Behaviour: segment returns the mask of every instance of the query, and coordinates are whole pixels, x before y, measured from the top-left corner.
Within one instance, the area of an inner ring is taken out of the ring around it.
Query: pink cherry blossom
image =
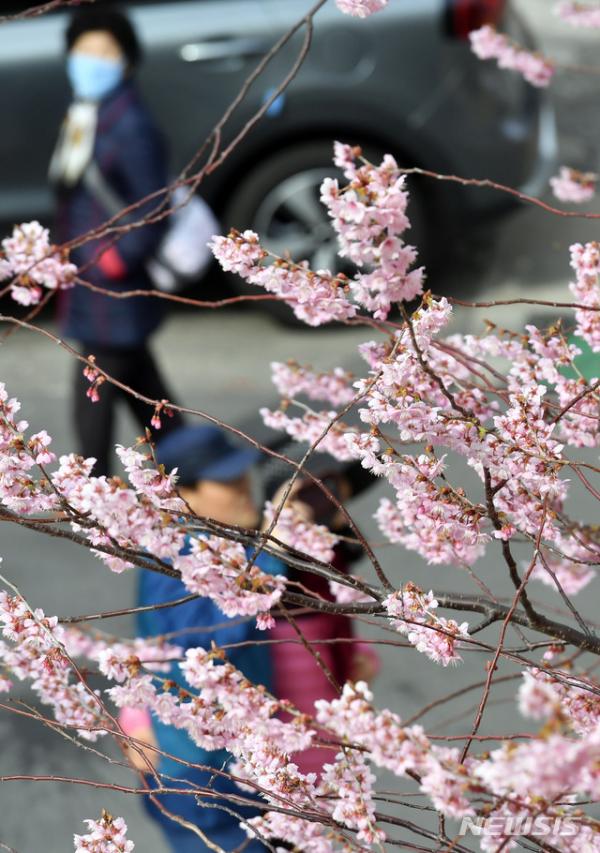
[[[421,780],[421,790],[428,795],[436,808],[444,815],[454,818],[459,818],[476,814],[466,795],[469,789],[468,777],[461,773],[458,750],[436,748],[427,761],[427,769]]]
[[[367,163],[353,165],[361,150],[335,143],[335,162],[343,168],[349,183],[341,189],[337,180],[326,179],[321,186],[321,199],[327,207],[340,243],[340,255],[348,258],[360,267],[375,265],[375,270],[364,273],[360,272],[349,283],[354,298],[378,319],[386,319],[393,302],[409,301],[422,292],[424,277],[423,268],[408,271],[417,258],[416,248],[404,243],[402,233],[411,226],[407,215],[408,195],[405,189],[405,177],[401,173],[396,162],[390,155],[386,155],[378,167]]]
[[[593,4],[582,2],[574,2],[574,0],[563,0],[563,2],[558,3],[555,10],[557,15],[564,21],[576,27],[595,29],[600,28],[600,7]]]
[[[255,565],[248,569],[248,560],[243,546],[215,536],[191,539],[191,554],[176,558],[173,563],[181,572],[181,579],[189,590],[200,595],[211,597],[227,616],[253,615],[270,610],[281,597],[285,587],[285,577],[265,574]]]
[[[527,798],[535,791],[536,797],[551,801],[566,791],[582,794],[598,791],[598,761],[600,757],[600,749],[597,732],[584,739],[575,739],[559,734],[552,734],[545,739],[535,739],[516,745],[506,745],[492,752],[489,760],[483,761],[474,769],[474,773],[495,796],[507,796]]]
[[[557,581],[564,593],[570,596],[575,595],[587,586],[597,575],[596,570],[591,566],[566,559],[559,559],[548,557],[544,562],[537,562],[530,576],[535,579],[554,589],[558,592]]]
[[[14,277],[11,287],[12,296],[19,303],[25,305],[34,305],[40,301],[43,287],[53,290],[71,287],[77,271],[76,267],[58,254],[49,243],[49,231],[34,221],[15,226],[11,237],[5,238],[2,242],[4,257],[0,270],[0,279]]]
[[[376,827],[375,804],[373,797],[373,788],[376,778],[369,768],[363,756],[348,751],[336,754],[335,762],[324,766],[320,787],[320,795],[329,798],[332,806],[332,817],[342,824],[357,831],[357,839],[369,845],[384,843],[385,833]]]
[[[457,642],[462,639],[468,639],[468,623],[464,622],[460,625],[453,620],[448,620],[435,614],[438,604],[431,591],[427,595],[412,583],[408,583],[403,589],[387,597],[383,603],[389,615],[393,617],[392,624],[400,633],[405,634],[414,646],[432,660],[445,666],[462,660],[457,651]]]
[[[310,271],[307,262],[295,263],[279,258],[267,265],[262,264],[270,255],[260,247],[257,234],[250,231],[242,232],[233,231],[226,237],[215,237],[210,245],[213,252],[224,270],[236,273],[252,284],[262,287],[269,292],[282,298],[293,310],[296,316],[309,325],[316,326],[333,321],[342,321],[356,316],[356,307],[347,299],[343,280],[326,270]]]
[[[489,536],[483,529],[483,511],[464,500],[459,490],[452,491],[447,485],[436,485],[435,480],[443,471],[443,461],[434,462],[424,455],[417,459],[407,456],[400,462],[389,461],[386,477],[396,491],[396,501],[393,505],[387,498],[383,498],[375,515],[381,530],[391,541],[401,543],[411,550],[417,550],[429,563],[452,563],[471,564],[483,554]]]
[[[365,18],[374,13],[382,10],[388,5],[388,0],[336,0],[337,7],[344,13],[356,17]]]
[[[258,613],[256,620],[256,625],[258,630],[265,631],[270,630],[276,626],[276,622],[273,616],[269,613]]]
[[[600,272],[600,244],[594,241],[583,245],[578,243],[571,245],[570,249],[571,257],[571,266],[576,272],[576,281],[568,285],[578,303],[589,308],[600,309],[600,293],[598,277]],[[583,338],[595,352],[600,352],[600,310],[586,310],[582,308],[575,311],[575,315],[577,323],[576,334]]]
[[[547,87],[554,73],[554,64],[539,54],[532,53],[511,42],[508,37],[498,32],[490,24],[468,33],[473,52],[482,60],[496,59],[500,68],[504,68],[517,71],[531,84],[538,87]]]
[[[594,173],[583,173],[565,166],[561,166],[558,176],[550,177],[550,185],[555,196],[561,201],[569,203],[583,203],[589,201],[594,197],[597,177]]]
[[[358,589],[345,583],[329,580],[329,588],[331,593],[336,601],[341,604],[346,604],[362,602],[372,602],[372,597]]]
[[[297,441],[307,442],[312,446],[318,441],[314,450],[323,453],[329,453],[340,461],[348,461],[355,458],[347,442],[349,427],[337,420],[337,413],[333,411],[325,412],[307,412],[301,417],[290,417],[283,411],[274,411],[267,408],[261,408],[260,413],[266,425],[274,429],[283,430]]]
[[[280,839],[284,838],[297,849],[302,850],[306,853],[334,853],[336,836],[330,828],[313,821],[282,814],[278,812],[267,812],[261,816],[246,821],[245,827],[249,837]]]
[[[273,536],[286,545],[302,553],[313,557],[322,562],[330,563],[334,556],[334,548],[339,539],[323,525],[316,524],[304,518],[297,508],[293,505],[284,507],[279,514]],[[264,510],[264,517],[265,523],[270,524],[274,518],[276,507],[270,502],[266,502]]]
[[[523,680],[518,691],[519,709],[524,716],[537,720],[549,718],[560,708],[560,697],[549,679],[538,677],[532,672],[525,671],[523,675]]]
[[[287,363],[271,362],[272,380],[280,395],[285,398],[293,398],[299,395],[305,395],[311,400],[324,400],[335,406],[347,405],[354,397],[355,392],[351,384],[354,378],[352,374],[339,367],[330,372],[316,372],[310,368],[302,366],[290,359]]]
[[[523,673],[523,679],[518,693],[519,709],[524,716],[537,720],[560,721],[562,725],[566,722],[577,734],[583,736],[595,732],[600,722],[600,699],[597,692],[597,683],[593,682],[589,685],[595,690],[586,689],[586,683],[582,681],[581,686],[569,683],[569,673],[559,671],[556,678],[553,673],[540,669],[531,668]]]
[[[555,830],[544,840],[565,853],[600,849],[599,836],[585,806],[600,796],[600,689],[594,669],[574,654],[564,635],[578,626],[555,632],[556,612],[545,631],[541,620],[534,633],[547,641],[520,651],[497,645],[499,624],[488,624],[489,646],[466,621],[440,616],[442,594],[406,581],[394,592],[365,571],[368,596],[321,567],[340,610],[365,611],[402,635],[413,648],[444,667],[456,663],[467,644],[484,653],[498,647],[502,660],[525,667],[517,698],[519,710],[530,722],[521,734],[494,733],[495,745],[468,741],[466,755],[416,725],[405,725],[396,710],[376,708],[366,683],[342,683],[340,693],[301,710],[248,680],[216,645],[184,649],[162,639],[120,639],[95,630],[66,627],[14,594],[0,593],[0,692],[27,685],[59,723],[91,741],[114,731],[114,723],[103,704],[143,709],[159,722],[183,731],[202,749],[226,749],[233,757],[232,772],[248,787],[259,786],[266,811],[245,826],[249,834],[290,841],[310,853],[383,845],[383,821],[377,820],[380,770],[411,781],[429,806],[448,818],[480,817],[521,822],[568,817],[579,831],[571,840]],[[293,362],[272,364],[273,380],[284,399],[280,410],[261,410],[267,424],[344,461],[358,460],[386,489],[375,516],[388,542],[412,550],[428,563],[466,569],[489,552],[513,549],[520,577],[540,581],[569,598],[594,581],[599,554],[597,526],[579,519],[570,506],[571,480],[586,470],[576,449],[600,447],[597,380],[577,375],[578,351],[557,323],[545,330],[527,324],[521,335],[491,327],[482,336],[448,334],[453,314],[448,300],[425,295],[405,323],[376,323],[359,349],[364,365],[355,377],[341,367],[319,370]],[[0,383],[0,500],[5,510],[38,525],[38,513],[55,512],[51,523],[71,532],[115,572],[139,562],[178,576],[193,594],[210,597],[227,616],[253,617],[261,631],[273,627],[272,607],[286,600],[286,580],[251,566],[244,546],[224,535],[199,533],[202,522],[191,523],[176,492],[176,474],[155,465],[152,449],[143,442],[117,449],[123,468],[122,477],[95,477],[94,460],[68,454],[55,461],[49,432],[20,418],[20,403]],[[363,160],[360,150],[337,142],[333,157],[349,184],[325,180],[321,194],[337,230],[342,254],[360,268],[352,279],[269,256],[251,231],[213,238],[213,249],[223,266],[282,298],[309,324],[354,317],[357,308],[382,321],[394,303],[422,293],[423,271],[414,267],[417,251],[403,241],[411,211],[406,179],[391,156],[376,166]],[[12,293],[34,302],[62,263],[39,227],[19,231],[0,262],[0,275],[14,275],[13,266],[26,263]],[[600,247],[594,242],[571,246],[578,335],[600,352],[599,314],[599,297]],[[287,506],[281,514],[273,536],[310,558],[330,563],[338,537]],[[544,62],[488,30],[474,35],[475,48],[541,83]],[[106,815],[89,823],[89,835],[76,837],[76,850],[131,851],[123,820]],[[329,750],[322,775],[302,771],[301,753],[311,746]],[[479,839],[483,850],[509,849],[515,842],[505,828]],[[84,371],[94,398],[104,378],[91,359]],[[358,399],[358,417],[341,422],[335,409]],[[94,693],[83,679],[99,672],[112,686]],[[442,589],[452,589],[447,569],[433,569]],[[313,411],[304,400],[324,400],[332,410]],[[155,419],[169,413],[168,403],[157,401]],[[400,551],[391,568],[401,572],[406,563]],[[46,269],[47,281],[33,277],[35,266]],[[266,505],[266,523],[274,518],[274,506]],[[588,649],[595,638],[575,641]],[[528,616],[521,596],[518,613]]]
[[[100,821],[88,819],[84,821],[88,828],[88,835],[74,835],[75,853],[129,853],[134,850],[135,846],[134,842],[127,839],[127,825],[122,817],[114,818],[104,810]]]
[[[0,624],[3,636],[10,642],[0,644],[0,665],[20,681],[29,681],[40,702],[51,707],[57,721],[79,729],[80,737],[94,742],[102,733],[102,726],[107,722],[104,718],[101,706],[81,681],[76,679],[65,652],[64,631],[57,623],[56,617],[48,617],[39,609],[32,611],[22,598],[0,591]]]

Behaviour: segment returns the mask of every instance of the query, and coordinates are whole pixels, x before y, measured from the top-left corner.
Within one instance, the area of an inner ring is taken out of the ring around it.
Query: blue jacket
[[[133,83],[127,79],[100,103],[93,157],[106,181],[121,199],[130,204],[164,187],[167,182],[166,154],[163,139],[142,102]],[[95,293],[81,285],[63,293],[63,334],[86,344],[109,347],[132,348],[141,346],[162,320],[164,303],[153,297],[116,299]],[[82,272],[83,278],[98,286],[112,290],[151,289],[151,283],[145,270],[145,264],[160,240],[165,228],[164,221],[153,225],[133,229],[118,240],[116,248],[127,270],[126,276],[117,281],[106,278],[96,265]],[[99,226],[111,216],[111,212],[104,209],[80,181],[73,189],[59,189],[57,225],[60,242],[69,241]],[[111,242],[95,240],[72,251],[72,260],[80,268],[94,259],[100,247]],[[157,198],[135,211],[135,218],[139,219],[152,210],[161,202]]]
[[[174,607],[140,613],[138,617],[138,632],[142,637],[159,636],[176,631],[181,633],[172,641],[186,650],[199,646],[209,649],[212,641],[219,646],[266,638],[264,633],[258,630],[254,619],[243,621],[227,618],[209,598],[199,598],[193,601]],[[159,746],[165,751],[182,759],[216,768],[223,769],[230,756],[226,751],[207,751],[195,745],[186,732],[163,724],[154,719],[153,724]],[[251,681],[270,689],[272,676],[269,646],[250,645],[227,651],[227,659]],[[138,604],[142,606],[176,600],[190,593],[180,580],[144,570],[140,575]],[[286,574],[287,567],[277,558],[262,551],[255,563],[268,574]],[[185,766],[161,756],[159,770],[172,776],[186,776]],[[168,677],[185,686],[185,681],[178,665],[174,664]],[[211,630],[194,631],[197,627]]]

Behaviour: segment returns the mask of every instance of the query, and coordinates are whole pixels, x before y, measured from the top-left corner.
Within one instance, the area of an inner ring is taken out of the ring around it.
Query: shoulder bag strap
[[[110,216],[114,216],[129,206],[108,183],[100,170],[96,161],[92,160],[88,165],[85,170],[82,177],[82,182],[86,188],[94,198],[108,212]]]

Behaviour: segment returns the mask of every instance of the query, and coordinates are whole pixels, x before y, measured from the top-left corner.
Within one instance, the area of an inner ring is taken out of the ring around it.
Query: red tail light
[[[470,31],[477,29],[486,24],[498,24],[506,5],[506,0],[448,0],[447,11],[447,29],[454,37],[466,39]]]

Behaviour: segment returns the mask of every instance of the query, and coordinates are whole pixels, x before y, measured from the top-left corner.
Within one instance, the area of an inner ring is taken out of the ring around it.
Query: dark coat
[[[104,178],[121,199],[130,204],[164,187],[167,182],[166,154],[163,139],[131,81],[124,81],[99,106],[97,130],[93,156]],[[164,303],[153,297],[116,299],[93,292],[81,285],[65,292],[62,306],[63,334],[88,345],[122,348],[134,348],[142,345],[162,320]],[[123,235],[115,245],[127,271],[125,276],[117,280],[107,278],[94,262],[100,248],[111,243],[105,239],[88,242],[71,252],[71,259],[80,269],[91,263],[81,274],[82,278],[102,288],[118,291],[153,287],[145,270],[145,264],[160,240],[166,226],[162,223],[136,228]],[[111,216],[81,182],[69,190],[59,188],[57,225],[59,241],[66,242],[102,225]],[[134,218],[139,219],[157,206],[162,199],[158,198],[137,209]]]

